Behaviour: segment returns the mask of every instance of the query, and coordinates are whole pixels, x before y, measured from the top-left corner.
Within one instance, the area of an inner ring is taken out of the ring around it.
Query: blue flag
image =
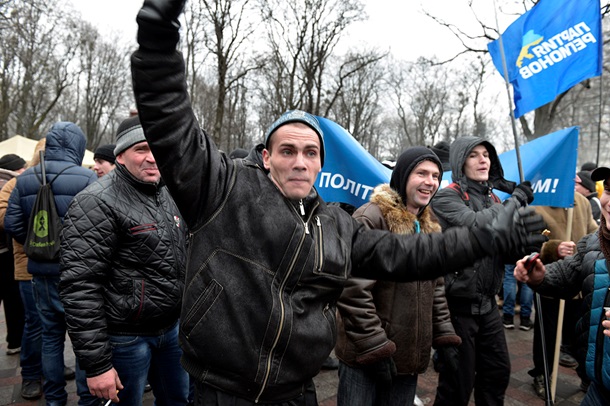
[[[525,179],[531,182],[535,200],[530,205],[561,207],[566,208],[573,207],[574,199],[574,191],[578,152],[578,127],[570,127],[538,138],[521,146],[519,150]],[[520,179],[515,149],[499,155],[500,160],[506,179],[519,183]],[[444,172],[441,187],[447,186],[451,178],[451,171]],[[495,193],[503,200],[510,195],[496,190]]]
[[[368,202],[373,188],[379,184],[389,182],[391,171],[383,165],[367,151],[362,146],[357,140],[342,127],[330,120],[321,117],[317,117],[324,135],[325,152],[326,156],[324,166],[316,181],[316,187],[321,197],[327,202],[338,202],[347,203],[357,207]]]
[[[601,74],[602,62],[602,42],[600,4],[598,0],[540,0],[535,6],[510,25],[502,35],[502,39],[509,81],[513,86],[515,113],[516,118],[554,100],[557,96],[584,80]],[[494,64],[500,73],[504,75],[499,39],[488,44],[488,48]]]
[[[314,185],[325,202],[342,202],[358,207],[369,201],[373,188],[380,184],[390,182],[391,170],[385,167],[369,153],[343,128],[334,122],[321,117],[317,117],[324,135],[326,153],[325,164]],[[571,127],[539,138],[520,147],[520,152],[525,179],[531,181],[535,197],[533,205],[546,205],[558,207],[572,207],[578,151],[578,127]],[[519,176],[515,149],[498,155],[506,178],[519,183]],[[447,186],[451,179],[451,172],[444,172],[441,187]],[[506,198],[507,194],[496,192],[500,198]]]

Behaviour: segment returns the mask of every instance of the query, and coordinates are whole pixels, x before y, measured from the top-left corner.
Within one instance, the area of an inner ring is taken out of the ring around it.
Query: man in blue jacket
[[[65,405],[67,401],[66,383],[64,375],[64,346],[66,331],[64,311],[58,295],[59,271],[59,260],[51,262],[41,262],[29,258],[27,270],[33,275],[32,283],[37,301],[36,305],[42,322],[42,363],[44,378],[43,391],[48,405]],[[58,214],[62,219],[73,197],[88,185],[97,180],[96,173],[81,166],[85,151],[86,141],[85,135],[76,124],[68,122],[59,122],[54,124],[46,136],[46,144],[44,162],[48,182],[54,179],[57,174],[64,170],[52,183],[52,189]],[[36,166],[28,169],[19,176],[9,201],[5,219],[5,229],[18,243],[25,243],[30,214],[40,185],[41,166]],[[83,377],[77,367],[77,383],[80,399],[79,404],[92,404],[95,398],[89,394]]]

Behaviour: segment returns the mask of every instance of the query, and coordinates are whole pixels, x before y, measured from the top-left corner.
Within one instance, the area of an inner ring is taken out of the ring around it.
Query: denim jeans
[[[66,328],[64,310],[59,298],[58,289],[59,277],[52,277],[34,276],[32,282],[36,303],[42,326],[42,366],[44,377],[43,392],[48,405],[65,405],[67,401],[66,382],[64,376],[64,347]]]
[[[393,377],[391,386],[386,386],[375,379],[366,369],[353,368],[340,361],[339,368],[339,384],[337,392],[337,406],[379,406],[412,405],[416,393],[417,375],[400,375]]]
[[[147,379],[152,388],[156,406],[162,406],[187,405],[189,392],[189,376],[180,364],[181,350],[178,343],[178,323],[162,335],[154,336],[109,335],[109,339],[112,350],[112,363],[124,388],[118,395],[120,402],[115,405],[142,405],[142,398]]]
[[[21,345],[20,361],[22,380],[41,380],[42,376],[42,360],[41,356],[42,338],[42,326],[36,305],[36,301],[34,295],[32,281],[29,280],[25,281],[19,281],[19,287],[22,301],[25,313],[25,322]]]
[[[517,281],[514,276],[513,272],[515,265],[507,265],[505,267],[505,271],[503,285],[503,290],[504,300],[502,309],[504,314],[508,314],[514,316],[515,312],[514,310],[516,301],[517,289]],[[531,317],[533,301],[533,291],[526,283],[519,283],[521,288],[520,295],[520,304],[521,308],[520,313],[520,317],[527,318]]]
[[[61,406],[66,405],[67,401],[66,381],[64,375],[64,348],[66,333],[65,315],[63,306],[60,300],[58,291],[59,277],[34,276],[32,280],[32,286],[42,328],[42,369],[44,377],[43,390],[47,406]],[[99,400],[89,393],[84,372],[77,368],[76,372],[77,390],[79,397],[78,406],[99,405]]]
[[[594,382],[591,382],[588,389],[586,394],[581,403],[581,406],[604,406],[610,404],[610,392],[606,389]]]

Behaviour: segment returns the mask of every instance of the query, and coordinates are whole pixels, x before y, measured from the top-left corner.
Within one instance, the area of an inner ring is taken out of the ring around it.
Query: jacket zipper
[[[309,231],[307,222],[303,219],[305,215],[305,211],[303,201],[301,198],[299,201],[299,208],[301,216],[301,221],[302,219],[305,229],[305,233],[309,235]]]
[[[279,341],[285,320],[285,308],[282,296],[287,280],[292,273],[297,259],[301,251],[302,246],[307,234],[309,234],[308,225],[307,227],[308,220],[303,220],[301,216],[305,215],[302,199],[299,202],[299,208],[302,214],[299,218],[302,220],[305,228],[305,232],[302,236],[300,240],[295,254],[292,258],[288,271],[282,281],[278,294],[278,300],[281,309],[280,314],[280,321],[278,329],[267,359],[263,381],[261,388],[255,399],[254,403],[258,403],[261,396],[266,388],[269,378],[271,370],[271,362],[276,348]],[[316,204],[312,209],[312,214],[318,206],[317,202]],[[293,205],[289,203],[290,206],[295,210]]]
[[[319,216],[315,216],[316,223],[318,230],[318,249],[319,261],[317,270],[320,274],[322,272],[324,259],[323,250],[323,235],[321,223]]]

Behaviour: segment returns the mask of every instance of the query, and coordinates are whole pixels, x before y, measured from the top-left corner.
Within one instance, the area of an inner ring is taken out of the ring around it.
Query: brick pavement
[[[505,405],[510,406],[544,406],[545,402],[535,395],[531,386],[532,378],[526,373],[532,367],[531,354],[531,341],[533,337],[533,330],[527,331],[522,331],[517,328],[513,330],[506,330],[506,334],[512,363],[512,372]],[[13,405],[22,406],[45,405],[44,400],[34,401],[26,401],[20,397],[21,382],[18,355],[6,356],[6,343],[4,338],[6,334],[6,327],[3,308],[1,310],[0,330],[0,405]],[[557,388],[556,406],[574,406],[579,404],[584,395],[579,389],[580,381],[574,370],[560,367]],[[337,371],[323,371],[314,379],[318,393],[318,399],[320,406],[336,406]],[[418,383],[418,395],[426,405],[432,405],[437,382],[437,375],[430,366],[427,373],[420,376]],[[74,381],[69,381],[67,387],[69,395],[68,406],[72,406],[77,404],[76,390]],[[74,358],[69,341],[67,340],[65,358],[69,366],[74,366]],[[144,406],[152,406],[152,394],[148,392],[145,396]]]

